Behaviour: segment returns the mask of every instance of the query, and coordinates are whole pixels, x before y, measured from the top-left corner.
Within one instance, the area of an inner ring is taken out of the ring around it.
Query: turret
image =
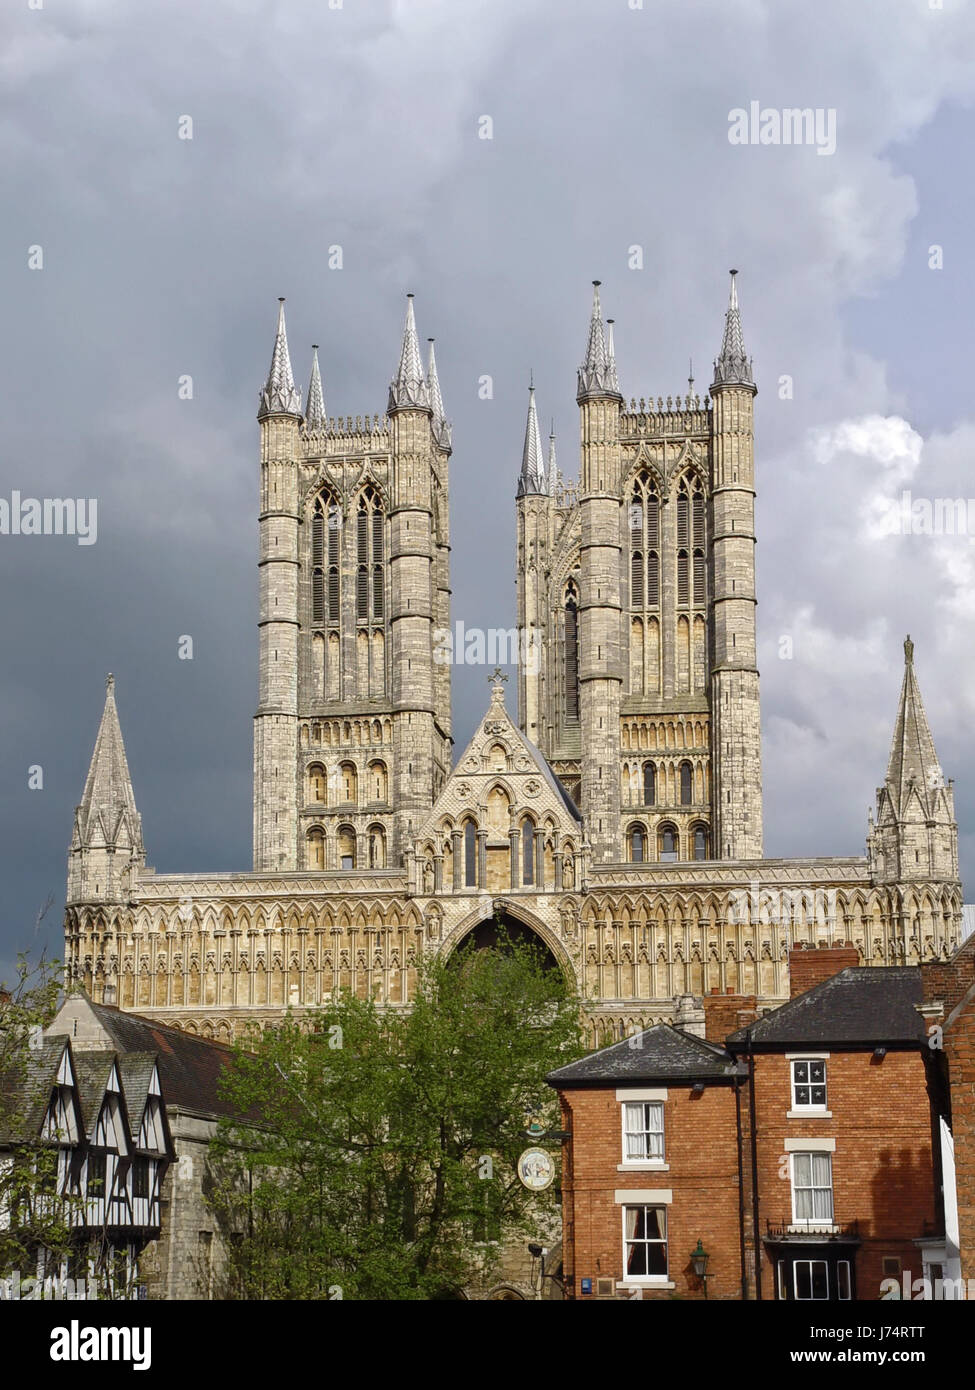
[[[551,512],[552,504],[540,434],[533,382],[531,382],[521,465],[517,489],[517,603],[519,638],[518,690],[520,727],[534,744],[540,744],[543,735],[545,665],[542,646],[546,625],[547,581],[552,535]]]
[[[748,859],[761,857],[763,844],[759,678],[756,649],[753,399],[756,394],[751,363],[745,352],[736,285],[736,273],[733,269],[721,351],[716,361],[712,386],[711,567],[712,584],[711,627],[712,853],[715,858]]]
[[[436,361],[434,339],[429,337],[427,384],[431,405],[431,431],[437,464],[433,474],[433,536],[435,548],[434,603],[434,633],[443,633],[450,630],[450,606],[448,470],[452,446],[451,427],[446,417]],[[434,699],[439,727],[452,746],[451,669],[449,664],[434,662]],[[439,790],[439,778],[435,777],[432,793],[435,797]],[[449,767],[446,762],[441,770],[445,778]]]
[[[595,865],[620,858],[620,713],[623,672],[621,641],[621,575],[622,553],[620,416],[622,407],[612,340],[607,347],[599,296],[599,281],[595,281],[586,355],[578,373],[577,390],[581,429],[581,460],[579,494],[581,529],[578,671],[581,736],[581,805]]]
[[[914,645],[908,635],[904,644],[905,666],[885,782],[878,790],[876,825],[871,827],[867,847],[871,873],[875,881],[902,882],[913,880],[958,880],[958,839],[951,780],[946,783],[936,753],[914,668]]]
[[[421,362],[412,295],[408,295],[406,316],[398,368],[389,390],[388,409],[392,447],[393,495],[390,517],[390,660],[392,708],[403,716],[394,721],[394,803],[397,847],[408,843],[410,824],[416,826],[433,801],[435,751],[443,739],[442,725],[438,725],[437,690],[434,674],[434,641],[436,580],[435,541],[433,522],[434,490],[434,411],[429,384]]]
[[[69,859],[67,891],[67,902],[123,902],[128,895],[133,869],[144,865],[145,858],[140,817],[136,807],[115,700],[114,676],[108,675],[105,702],[81,802],[76,809]]]
[[[297,754],[298,704],[299,479],[298,472],[300,395],[294,383],[286,335],[284,303],[281,298],[275,342],[268,378],[260,394],[261,492],[259,523],[259,703],[255,721],[254,772],[254,870],[293,870],[297,868],[297,789],[295,771]]]

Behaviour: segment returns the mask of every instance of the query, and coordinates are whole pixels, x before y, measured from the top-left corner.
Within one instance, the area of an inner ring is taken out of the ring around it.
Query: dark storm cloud
[[[891,393],[885,373],[901,369],[910,344],[886,330],[851,339],[845,312],[853,295],[888,294],[903,271],[917,204],[909,146],[889,152],[972,87],[960,58],[971,40],[972,16],[893,10],[878,27],[868,8],[827,2],[812,16],[741,4],[470,3],[257,3],[89,2],[6,15],[0,145],[5,211],[0,230],[4,325],[0,353],[6,407],[0,494],[98,499],[98,544],[80,548],[71,537],[0,537],[2,616],[0,823],[6,873],[0,974],[49,891],[59,898],[46,937],[57,942],[67,843],[100,713],[105,672],[112,671],[150,861],[162,871],[249,867],[251,718],[256,698],[257,389],[268,365],[277,295],[286,294],[295,376],[307,383],[311,341],[318,341],[331,414],[381,413],[395,360],[405,291],[415,290],[420,336],[434,335],[455,450],[451,483],[454,617],[483,628],[513,624],[513,493],[531,368],[544,429],[554,415],[562,472],[577,472],[574,372],[585,336],[588,280],[601,275],[627,396],[683,390],[689,355],[702,388],[720,339],[728,265],[739,265],[746,338],[758,372],[759,591],[769,854],[861,851],[867,802],[884,773],[905,628],[918,640],[918,669],[945,769],[957,779],[964,848],[975,808],[975,765],[963,734],[966,724],[972,676],[969,554],[871,538],[862,510],[890,481],[884,441],[923,404]],[[729,146],[727,112],[751,101],[837,108],[837,153]],[[919,443],[914,489],[930,464],[953,494],[970,455],[957,416],[925,416],[944,436]],[[485,670],[455,670],[455,736],[462,747],[486,701]],[[836,428],[863,419],[859,453]],[[44,766],[44,791],[27,791],[30,764]],[[194,661],[176,659],[181,635],[194,637]],[[27,270],[29,246],[43,247],[44,270]],[[781,634],[796,638],[792,661],[778,657]],[[492,402],[476,395],[482,374],[494,378]],[[494,140],[477,139],[480,116],[491,115]],[[632,245],[643,248],[644,270],[627,269]],[[343,270],[327,269],[332,245],[343,247]],[[177,398],[182,376],[193,376],[193,400]],[[793,399],[779,398],[783,373],[795,381]],[[177,138],[182,116],[192,117],[192,141]],[[938,207],[925,210],[937,241]]]

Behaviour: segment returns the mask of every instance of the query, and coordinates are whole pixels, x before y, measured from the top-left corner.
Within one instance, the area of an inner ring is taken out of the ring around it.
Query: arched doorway
[[[545,970],[554,970],[564,974],[563,966],[541,935],[523,921],[502,909],[474,924],[461,938],[451,956],[451,962],[461,964],[468,952],[489,949],[509,949],[514,945],[524,945],[530,947],[537,955]]]

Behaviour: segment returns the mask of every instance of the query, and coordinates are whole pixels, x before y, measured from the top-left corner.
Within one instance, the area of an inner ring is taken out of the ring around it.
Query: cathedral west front
[[[70,847],[65,927],[67,972],[95,998],[226,1041],[247,1025],[315,1006],[343,988],[393,1007],[409,1004],[422,956],[493,938],[497,922],[536,941],[584,997],[593,1045],[660,1021],[694,1022],[705,992],[754,993],[765,1007],[788,999],[789,946],[852,943],[864,965],[907,965],[948,956],[960,939],[961,895],[952,787],[943,777],[921,699],[909,638],[889,757],[863,857],[764,859],[759,682],[756,654],[754,402],[757,395],[733,277],[709,394],[625,400],[620,388],[611,321],[604,320],[597,282],[577,385],[580,432],[579,481],[566,482],[542,439],[532,390],[517,488],[517,712],[509,711],[500,671],[471,742],[455,759],[451,722],[449,473],[452,448],[432,343],[422,356],[411,299],[385,414],[329,417],[316,349],[304,404],[294,384],[282,301],[270,370],[260,395],[259,688],[254,728],[254,866],[248,873],[160,873],[148,868],[111,679]]]

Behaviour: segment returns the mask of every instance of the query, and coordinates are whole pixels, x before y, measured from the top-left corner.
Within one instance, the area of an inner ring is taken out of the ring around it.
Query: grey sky
[[[414,290],[420,337],[434,336],[452,438],[453,617],[484,628],[514,623],[514,491],[531,368],[544,432],[554,415],[562,472],[577,473],[575,371],[585,339],[590,279],[602,278],[626,396],[684,390],[689,355],[704,388],[720,340],[729,266],[737,266],[746,339],[757,377],[758,564],[767,854],[863,853],[867,808],[884,774],[907,630],[945,775],[954,777],[965,881],[975,873],[975,758],[967,734],[975,708],[975,543],[969,538],[879,535],[883,498],[975,496],[969,343],[975,314],[968,154],[975,138],[975,14],[969,5],[830,0],[802,7],[748,0],[649,0],[637,11],[624,0],[343,0],[209,0],[47,0],[43,9],[7,6],[0,52],[4,429],[0,495],[97,497],[99,541],[1,535],[0,820],[5,895],[0,972],[32,937],[33,916],[49,892],[57,898],[44,937],[57,947],[70,829],[111,669],[150,861],[161,871],[250,867],[252,717],[256,701],[257,393],[272,347],[277,295],[286,295],[294,369],[302,387],[318,341],[329,413],[382,413],[397,353],[406,290]],[[756,100],[764,107],[836,108],[837,150],[728,144],[728,112]],[[453,707],[459,748],[488,699],[485,670],[456,668]],[[180,635],[193,635],[195,660],[176,659]],[[44,790],[27,790],[30,764],[43,765]],[[344,269],[328,270],[327,247],[342,245]],[[494,400],[478,400],[477,379],[493,376]],[[928,269],[930,245],[944,246],[944,270]],[[178,400],[178,379],[193,375],[194,400]],[[628,270],[628,247],[643,247],[644,270]],[[28,270],[28,247],[43,247],[44,269]],[[492,116],[494,139],[477,139],[480,116]],[[193,140],[177,138],[183,115],[193,117]],[[793,377],[793,399],[779,399],[782,376]],[[782,635],[794,641],[793,659],[779,659]]]

